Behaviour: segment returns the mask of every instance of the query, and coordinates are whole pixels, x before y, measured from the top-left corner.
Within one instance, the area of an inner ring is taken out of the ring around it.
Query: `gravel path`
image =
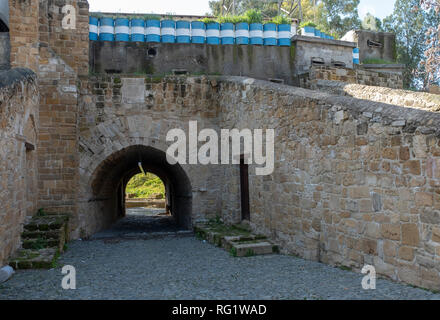
[[[423,290],[379,279],[376,291],[365,291],[361,289],[362,275],[289,256],[278,255],[237,258],[230,257],[228,253],[211,245],[190,237],[171,237],[162,239],[110,241],[99,240],[93,241],[77,241],[70,244],[69,249],[60,260],[60,265],[72,265],[76,267],[77,275],[77,290],[63,290],[60,285],[62,279],[61,268],[42,271],[20,271],[8,282],[0,286],[0,299],[440,299],[440,295],[436,295]]]
[[[86,241],[76,241],[69,244],[69,249],[60,259],[58,268],[51,270],[20,271],[10,280],[0,286],[0,299],[201,299],[370,299],[440,299],[440,295],[423,290],[381,279],[377,280],[377,289],[366,291],[361,288],[361,282],[363,275],[290,256],[279,255],[233,258],[225,251],[191,237],[185,236],[169,236],[161,238],[145,240],[105,239]],[[62,265],[73,265],[77,270],[77,290],[62,290],[61,285],[62,278],[61,269]]]

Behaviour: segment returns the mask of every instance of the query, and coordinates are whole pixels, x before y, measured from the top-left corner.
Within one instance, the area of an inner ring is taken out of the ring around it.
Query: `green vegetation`
[[[278,25],[285,24],[289,24],[291,23],[289,19],[281,15],[275,17],[269,22],[274,23]]]
[[[435,37],[427,31],[431,29],[437,30],[440,25],[440,15],[432,8],[428,10],[420,9],[420,0],[396,0],[393,13],[382,21],[383,29],[387,32],[391,32],[396,34],[396,57],[397,62],[405,65],[404,78],[404,89],[416,89],[427,88],[428,80],[428,76],[426,72],[426,60],[429,55],[425,53],[429,48],[439,50],[438,40],[436,39],[438,45],[428,44]],[[433,56],[429,60],[435,62],[440,60]],[[432,84],[440,83],[440,77],[435,81]],[[437,76],[440,73],[436,72]]]
[[[237,23],[239,16],[225,15],[227,16],[221,16],[217,18],[217,22],[222,24],[223,23],[233,23],[233,24]]]
[[[262,23],[263,19],[261,11],[259,11],[254,9],[250,9],[245,12],[243,16],[244,16],[249,24],[256,23]]]
[[[165,188],[163,183],[161,179],[153,174],[147,173],[146,175],[142,174],[137,174],[131,179],[127,185],[126,189],[126,193],[130,195],[134,195],[134,198],[147,198],[155,194],[160,194],[164,199],[165,192]]]
[[[347,266],[338,266],[338,268],[344,271],[352,271],[352,268]]]
[[[47,216],[47,213],[43,210],[45,209],[41,208],[40,209],[39,208],[36,216],[39,217]]]
[[[47,240],[42,238],[38,238],[37,240],[32,243],[31,248],[35,250],[40,250],[46,248],[48,244],[48,242]]]
[[[206,24],[216,23],[217,21],[215,19],[209,18],[205,18],[198,20]]]
[[[316,28],[317,26],[314,22],[310,21],[304,21],[306,22],[302,22],[300,25],[300,28],[309,27],[311,27]]]

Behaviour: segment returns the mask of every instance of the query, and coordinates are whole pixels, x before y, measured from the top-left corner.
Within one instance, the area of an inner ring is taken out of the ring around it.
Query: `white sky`
[[[208,0],[89,0],[90,7],[90,11],[106,12],[144,13],[156,13],[165,14],[169,13],[185,15],[203,15],[210,12]],[[362,19],[368,12],[382,19],[388,15],[393,11],[395,0],[361,0],[359,7],[359,14]]]

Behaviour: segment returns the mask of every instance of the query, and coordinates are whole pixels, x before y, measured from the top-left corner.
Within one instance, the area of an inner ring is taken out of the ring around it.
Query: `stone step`
[[[56,230],[60,229],[63,225],[65,225],[68,220],[68,216],[58,215],[46,215],[48,216],[44,216],[34,217],[28,224],[24,225],[24,230],[29,231],[45,231]]]
[[[274,252],[274,245],[266,241],[263,242],[247,243],[234,242],[232,245],[231,253],[233,256],[242,257],[247,257],[251,256],[260,255],[273,254]]]
[[[32,218],[29,222],[24,225],[24,231],[22,234],[22,249],[17,252],[10,260],[9,265],[15,269],[48,269],[53,267],[60,254],[64,251],[65,244],[68,239],[68,221],[69,219],[67,215],[52,215],[47,214],[43,215],[38,215]]]
[[[22,248],[27,249],[32,249],[37,250],[47,248],[58,248],[60,244],[60,240],[56,239],[46,239],[41,238],[37,239],[29,239],[23,240],[22,244]]]
[[[249,230],[245,229],[241,225],[228,227],[224,225],[211,223],[206,224],[199,224],[194,227],[194,231],[197,237],[204,239],[212,244],[223,248],[234,256],[237,257],[241,257],[279,253],[279,247],[271,243],[265,236],[252,234]]]
[[[58,240],[60,239],[60,235],[63,231],[61,227],[60,229],[59,229],[44,231],[36,230],[38,231],[24,231],[22,234],[22,239],[49,239],[53,239]]]
[[[57,248],[46,248],[44,249],[37,250],[23,249],[19,250],[12,258],[9,263],[10,266],[17,270],[20,269],[49,269],[53,268],[59,255]]]

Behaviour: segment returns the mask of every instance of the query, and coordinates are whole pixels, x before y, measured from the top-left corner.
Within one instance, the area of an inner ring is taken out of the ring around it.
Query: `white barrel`
[[[109,18],[105,17],[100,19],[99,34],[99,40],[102,41],[114,41],[114,22],[113,18]]]
[[[98,40],[98,33],[99,33],[98,29],[99,19],[95,17],[90,16],[89,19],[89,40],[96,41]]]
[[[160,42],[161,36],[160,20],[147,20],[146,23],[146,34],[145,32],[146,38],[146,42]]]
[[[161,38],[163,43],[175,43],[176,37],[175,22],[172,20],[163,20],[161,23]]]
[[[193,43],[197,43],[201,44],[205,43],[206,39],[206,24],[200,21],[194,21],[192,22],[191,23],[191,42]]]
[[[129,19],[125,18],[117,18],[115,21],[115,41],[129,41],[130,34],[130,30],[129,23],[130,23]]]
[[[132,19],[131,22],[131,41],[134,42],[145,42],[145,21],[142,19]]]

